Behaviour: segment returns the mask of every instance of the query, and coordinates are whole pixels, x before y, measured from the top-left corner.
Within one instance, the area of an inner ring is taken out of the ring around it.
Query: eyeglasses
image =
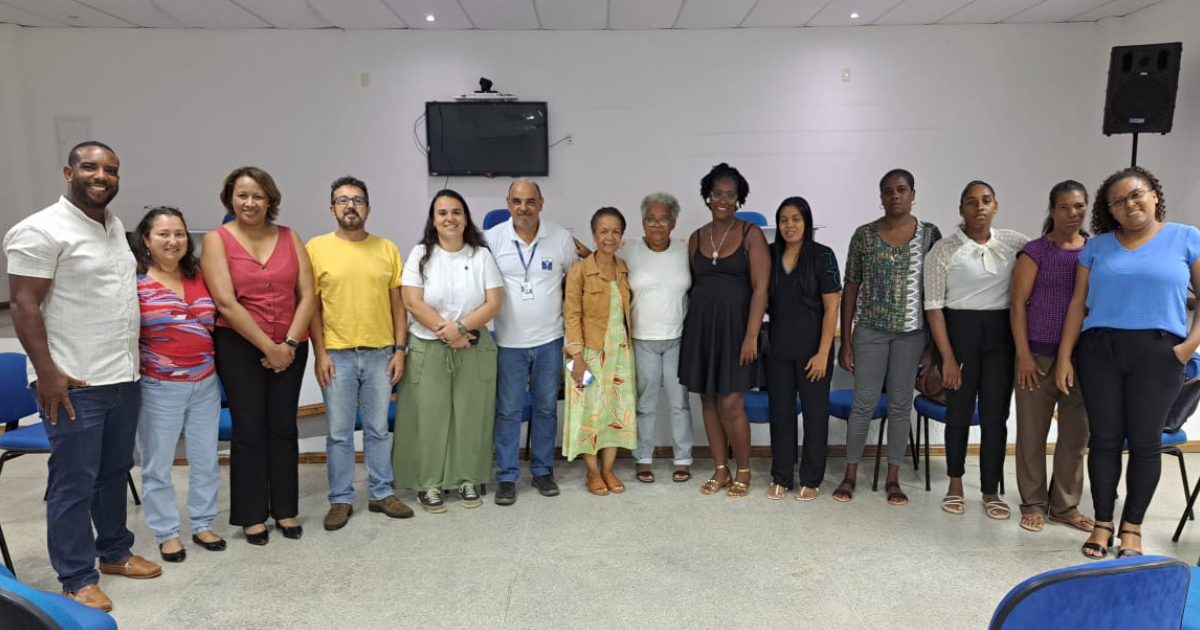
[[[362,197],[354,197],[352,198],[344,196],[340,196],[333,200],[334,204],[339,207],[346,207],[352,203],[357,206],[366,206],[366,199]]]
[[[1111,209],[1120,209],[1125,207],[1128,201],[1139,202],[1144,196],[1148,194],[1148,191],[1139,188],[1132,191],[1124,197],[1114,199],[1109,201],[1109,205]]]
[[[713,191],[709,195],[711,200],[722,201],[738,201],[738,196],[737,192],[730,192],[724,193]]]
[[[655,219],[647,217],[643,217],[643,224],[648,227],[668,227],[672,220],[668,217]]]

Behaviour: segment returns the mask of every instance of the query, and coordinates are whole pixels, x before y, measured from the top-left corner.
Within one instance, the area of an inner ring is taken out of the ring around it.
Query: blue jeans
[[[388,411],[392,387],[387,371],[388,364],[393,355],[391,348],[328,350],[335,374],[329,386],[322,390],[328,426],[326,445],[330,504],[354,502],[355,449],[354,440],[356,414],[361,418],[364,440],[364,460],[368,474],[368,495],[370,500],[380,500],[392,495],[393,474],[391,456],[392,447],[388,426]]]
[[[133,454],[140,402],[140,390],[136,381],[118,384],[71,389],[68,394],[77,416],[74,422],[65,416],[65,409],[59,408],[57,425],[51,425],[44,409],[40,410],[51,448],[48,465],[47,542],[51,563],[65,592],[75,592],[100,580],[95,564],[98,556],[102,563],[116,563],[130,556],[134,535],[126,526],[128,493],[126,479],[133,465]]]
[[[217,497],[220,484],[217,451],[220,405],[220,395],[217,376],[213,374],[199,381],[178,382],[160,380],[142,375],[140,380],[141,406],[137,429],[137,440],[142,459],[141,473],[144,511],[147,524],[159,544],[179,536],[180,522],[171,473],[179,437],[184,434],[189,471],[188,499],[187,503],[191,532],[195,534],[210,529],[217,514]]]
[[[563,339],[559,338],[543,345],[530,348],[499,348],[497,358],[498,371],[494,436],[495,451],[498,470],[495,477],[498,482],[515,481],[519,478],[519,455],[524,393],[529,390],[532,402],[530,472],[534,477],[552,474],[554,451],[558,425],[557,408],[557,394],[563,374]]]

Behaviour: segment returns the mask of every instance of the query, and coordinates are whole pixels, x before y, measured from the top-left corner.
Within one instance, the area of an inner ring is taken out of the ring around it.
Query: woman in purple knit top
[[[1046,519],[1091,532],[1093,521],[1078,511],[1083,489],[1084,454],[1088,439],[1088,423],[1081,392],[1076,384],[1067,395],[1058,390],[1055,381],[1055,365],[1062,328],[1074,286],[1077,261],[1088,235],[1081,229],[1087,212],[1088,198],[1086,188],[1078,181],[1068,180],[1054,185],[1049,196],[1049,213],[1043,227],[1043,236],[1026,244],[1018,256],[1011,285],[1011,324],[1016,350],[1016,409],[1017,413],[1016,470],[1021,502],[1021,527],[1032,532],[1042,531]],[[1058,409],[1058,432],[1053,464],[1053,486],[1048,488],[1046,474],[1046,441],[1056,405]]]

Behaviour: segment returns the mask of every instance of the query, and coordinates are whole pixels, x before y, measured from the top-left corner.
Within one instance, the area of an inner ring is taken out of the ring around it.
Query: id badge
[[[531,281],[523,281],[521,284],[521,296],[522,300],[530,300],[534,299],[533,287]]]

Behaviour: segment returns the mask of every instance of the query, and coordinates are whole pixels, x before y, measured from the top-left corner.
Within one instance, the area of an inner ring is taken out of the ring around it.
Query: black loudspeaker
[[[1111,54],[1106,96],[1103,129],[1105,135],[1128,133],[1169,133],[1172,128],[1181,58],[1182,43],[1170,43],[1113,47]]]

